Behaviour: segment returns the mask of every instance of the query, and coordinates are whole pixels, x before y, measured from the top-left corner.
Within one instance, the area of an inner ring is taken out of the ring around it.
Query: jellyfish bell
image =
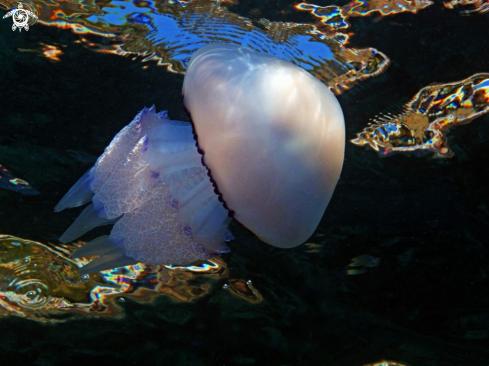
[[[325,85],[302,69],[286,61],[239,46],[230,44],[211,44],[200,49],[192,57],[184,80],[183,91],[183,101],[193,123],[198,144],[204,155],[204,161],[226,205],[233,213],[233,217],[265,242],[277,247],[288,248],[300,245],[308,239],[317,227],[331,198],[343,165],[345,133],[343,114],[337,99]]]
[[[143,109],[130,124],[119,132],[94,165],[70,190],[54,209],[58,211],[92,202],[59,239],[65,243],[75,239],[97,226],[115,224],[109,236],[96,238],[73,253],[73,257],[100,256],[81,269],[83,274],[135,263],[185,265],[229,251],[225,243],[231,236],[227,229],[232,216],[266,243],[283,248],[294,247],[306,241],[316,228],[329,202],[340,174],[344,155],[344,121],[340,106],[329,89],[305,71],[286,61],[231,44],[212,44],[202,48],[191,58],[183,84],[183,102],[193,124],[170,120],[165,112],[156,113],[155,108]]]

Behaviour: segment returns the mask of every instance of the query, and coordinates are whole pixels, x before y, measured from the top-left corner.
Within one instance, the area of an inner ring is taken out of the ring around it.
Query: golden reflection
[[[36,53],[40,56],[48,59],[51,61],[57,62],[60,61],[59,55],[60,57],[63,53],[59,46],[51,45],[40,42],[39,44],[41,47],[37,49],[30,49],[18,48],[17,50],[24,53],[29,52]]]
[[[451,1],[444,3],[444,6],[449,9],[453,9],[460,6],[469,6],[472,8],[467,10],[464,10],[461,12],[467,14],[476,12],[483,13],[489,12],[489,1],[487,0],[451,0]]]
[[[251,280],[246,281],[239,279],[230,279],[227,284],[224,285],[223,288],[230,291],[234,295],[251,303],[255,304],[259,303],[263,301],[263,299],[261,295],[254,287]]]
[[[119,317],[125,315],[121,306],[127,298],[142,303],[150,303],[160,296],[165,296],[177,302],[190,302],[209,294],[216,283],[228,279],[229,273],[225,262],[219,258],[204,261],[185,267],[163,265],[154,267],[138,264],[82,276],[78,269],[89,261],[69,258],[74,246],[44,244],[7,235],[0,235],[0,316],[14,315],[44,322],[65,320],[72,316]],[[232,288],[231,293],[238,294],[240,298],[252,303],[258,303],[263,299],[256,289],[248,282],[231,279],[227,281]],[[85,243],[77,243],[76,248],[81,246]]]
[[[321,244],[313,243],[307,242],[309,243],[305,243],[304,245],[306,249],[305,252],[308,253],[320,253],[322,246]]]
[[[479,73],[464,80],[451,83],[430,85],[420,90],[410,102],[406,104],[404,112],[398,115],[387,114],[373,119],[372,123],[360,133],[351,142],[360,146],[367,145],[380,153],[385,155],[395,152],[429,151],[435,153],[435,157],[452,157],[453,153],[448,146],[446,138],[443,133],[447,128],[467,123],[489,112],[489,73]]]
[[[363,366],[407,366],[406,364],[398,363],[400,362],[389,361],[381,360],[383,361],[367,364]]]
[[[351,262],[347,268],[346,273],[349,275],[355,275],[364,273],[369,268],[373,268],[379,265],[381,259],[372,256],[366,255],[363,255],[353,258]]]

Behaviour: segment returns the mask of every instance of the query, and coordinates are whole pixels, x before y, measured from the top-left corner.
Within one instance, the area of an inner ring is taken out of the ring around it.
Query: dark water
[[[489,193],[486,180],[489,175],[489,116],[483,116],[468,124],[453,128],[447,134],[454,157],[434,160],[430,154],[397,154],[383,158],[373,150],[347,143],[344,167],[335,194],[311,243],[288,250],[268,247],[236,224],[231,226],[236,239],[230,243],[231,253],[222,256],[234,278],[251,279],[264,300],[255,305],[232,296],[217,281],[207,295],[190,302],[178,302],[163,296],[148,304],[129,299],[120,305],[126,313],[122,319],[83,318],[50,324],[14,316],[0,317],[0,364],[64,365],[68,364],[169,365],[299,365],[354,366],[389,360],[406,365],[468,366],[489,364],[489,240]],[[79,214],[79,209],[55,215],[52,208],[80,176],[94,163],[115,134],[145,106],[168,110],[171,118],[187,120],[179,101],[183,75],[172,73],[150,61],[143,70],[140,60],[92,52],[75,41],[80,37],[67,30],[36,24],[27,32],[11,32],[11,21],[0,20],[0,163],[36,188],[40,195],[25,195],[9,190],[0,190],[0,233],[52,244]],[[351,18],[351,47],[374,47],[389,56],[391,64],[383,75],[365,80],[337,97],[344,110],[348,142],[366,126],[367,120],[391,107],[404,104],[422,88],[434,82],[445,83],[464,79],[476,73],[489,72],[488,14],[475,13],[466,17],[437,3],[415,14],[409,13],[385,17]],[[290,1],[254,2],[232,6],[232,11],[247,17],[252,9],[260,9],[261,16],[276,21],[313,22],[310,14],[294,10]],[[65,45],[60,63],[17,50],[37,47],[40,42]],[[351,268],[352,259],[364,255],[373,257],[361,266]],[[106,231],[102,227],[82,238],[89,240]],[[354,268],[362,273],[347,274]]]

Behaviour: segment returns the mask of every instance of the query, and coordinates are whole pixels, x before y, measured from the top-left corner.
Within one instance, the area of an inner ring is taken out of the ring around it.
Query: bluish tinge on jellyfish
[[[323,33],[314,24],[274,22],[264,19],[254,21],[229,11],[225,4],[214,0],[184,1],[132,1],[113,1],[98,3],[91,1],[77,3],[61,1],[45,2],[39,10],[40,24],[72,29],[77,34],[90,33],[110,37],[114,43],[97,44],[81,38],[88,48],[120,55],[137,55],[156,60],[170,71],[184,73],[193,54],[204,45],[217,42],[233,43],[289,61],[308,71],[339,93],[354,81],[380,74],[385,70],[389,63],[388,57],[373,48],[357,49],[345,47],[349,36],[343,33]]]
[[[66,244],[99,225],[115,224],[109,236],[98,237],[73,253],[73,257],[100,256],[82,269],[87,273],[135,263],[185,265],[230,251],[224,242],[232,238],[227,227],[233,217],[263,241],[276,247],[289,248],[302,244],[314,233],[330,200],[342,169],[345,138],[344,121],[341,107],[329,88],[301,68],[283,60],[236,45],[218,43],[203,47],[192,57],[183,84],[183,104],[193,124],[170,120],[165,112],[156,113],[155,108],[145,109],[116,136],[96,163],[72,188],[56,206],[55,211],[90,203],[59,240]]]

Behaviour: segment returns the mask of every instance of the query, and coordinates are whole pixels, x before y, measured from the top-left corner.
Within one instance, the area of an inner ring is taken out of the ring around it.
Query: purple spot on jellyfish
[[[176,210],[178,210],[178,200],[173,198],[169,193],[166,193],[164,199],[164,203],[168,206]]]
[[[189,226],[185,225],[184,227],[183,225],[182,231],[185,235],[190,237],[192,235],[191,228]]]
[[[195,246],[196,250],[200,253],[206,254],[207,253],[207,249],[200,244],[196,244]]]
[[[152,179],[156,179],[160,177],[160,173],[156,171],[151,170],[151,177]]]

